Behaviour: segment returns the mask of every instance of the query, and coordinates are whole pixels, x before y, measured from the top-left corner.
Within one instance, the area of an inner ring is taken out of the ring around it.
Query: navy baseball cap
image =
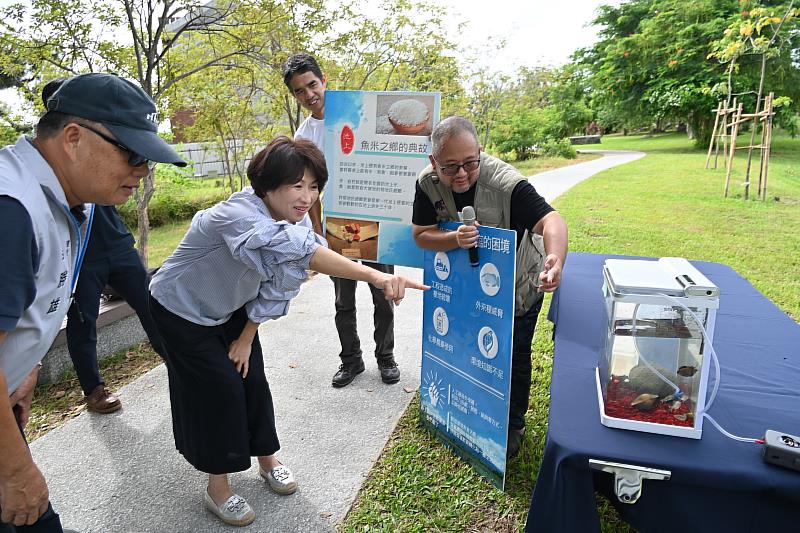
[[[90,73],[67,78],[47,101],[47,111],[54,111],[100,123],[110,130],[119,142],[131,150],[151,161],[186,166],[186,162],[157,133],[158,124],[157,109],[150,97],[139,87],[130,81],[113,74],[103,73]]]

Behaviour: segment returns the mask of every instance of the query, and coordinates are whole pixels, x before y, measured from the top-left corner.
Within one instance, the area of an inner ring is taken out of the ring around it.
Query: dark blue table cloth
[[[730,440],[705,420],[700,440],[608,428],[600,423],[594,372],[604,340],[604,320],[602,292],[602,266],[605,259],[616,256],[570,253],[560,288],[554,297],[549,318],[555,323],[555,343],[548,431],[542,464],[532,498],[526,532],[583,532],[600,531],[594,493],[595,489],[607,495],[625,520],[640,531],[680,533],[695,531],[800,531],[800,473],[763,462],[761,445]],[[722,367],[719,393],[708,413],[724,428],[737,436],[761,438],[769,428],[800,436],[800,327],[731,268],[717,263],[692,263],[722,290],[713,341]],[[589,458],[667,470],[673,474],[669,481],[644,480],[641,498],[634,504],[622,504],[613,493],[613,474],[590,471]]]

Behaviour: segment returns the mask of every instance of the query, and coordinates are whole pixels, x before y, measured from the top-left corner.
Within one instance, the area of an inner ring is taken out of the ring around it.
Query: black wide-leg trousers
[[[253,339],[247,377],[243,379],[228,356],[229,345],[239,337],[247,321],[245,308],[238,309],[226,323],[216,326],[201,326],[173,314],[150,296],[151,313],[165,343],[174,436],[176,448],[197,470],[211,474],[222,474],[247,470],[251,465],[251,457],[273,455],[280,447],[276,430],[272,396],[265,376],[262,351],[258,335]]]

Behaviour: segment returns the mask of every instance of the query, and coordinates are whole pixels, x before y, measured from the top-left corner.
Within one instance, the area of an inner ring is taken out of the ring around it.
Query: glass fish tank
[[[601,422],[610,427],[699,439],[702,433],[703,410],[705,405],[711,357],[708,347],[713,340],[714,323],[719,302],[719,289],[688,261],[681,258],[662,258],[658,260],[635,260],[609,259],[605,261],[603,290],[606,325],[604,343],[596,373]]]

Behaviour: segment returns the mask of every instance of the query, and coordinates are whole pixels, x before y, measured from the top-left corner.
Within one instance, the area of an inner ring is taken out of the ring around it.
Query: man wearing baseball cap
[[[113,205],[124,203],[156,162],[186,165],[176,152],[158,136],[156,106],[143,90],[131,82],[111,74],[95,73],[71,77],[47,100],[47,113],[37,122],[35,139],[23,136],[14,144],[0,150],[0,227],[14,230],[0,232],[0,247],[5,261],[0,273],[0,451],[0,533],[17,531],[62,532],[60,520],[49,504],[47,484],[27,448],[22,430],[27,422],[40,362],[59,330],[74,291],[91,223],[92,204]]]

